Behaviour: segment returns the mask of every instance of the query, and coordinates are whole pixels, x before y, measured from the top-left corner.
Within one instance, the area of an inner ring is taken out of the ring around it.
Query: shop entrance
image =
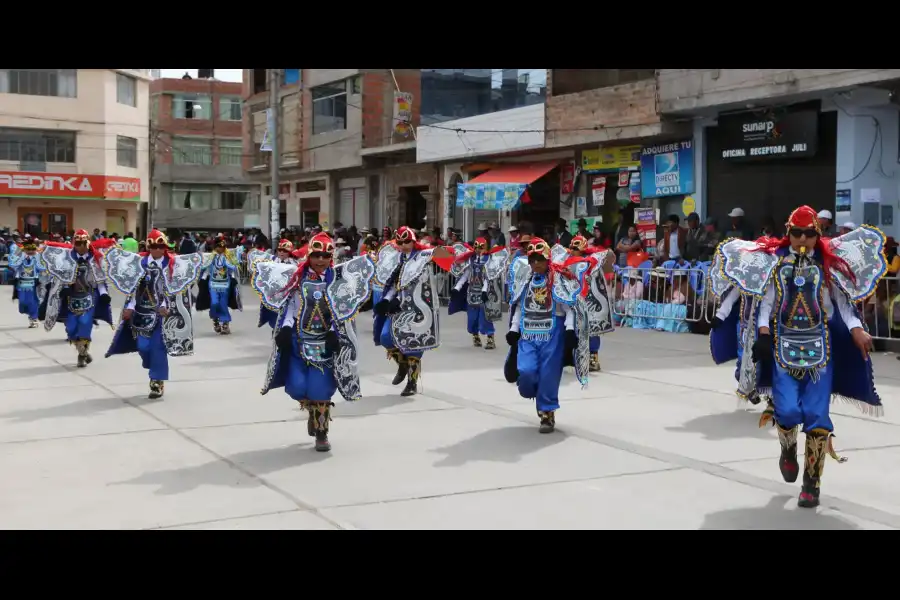
[[[59,233],[65,235],[72,227],[72,221],[73,210],[69,208],[37,207],[18,207],[17,212],[17,221],[19,230],[24,234],[28,233],[34,236],[43,236],[47,233]]]
[[[425,197],[421,194],[428,192],[428,186],[400,187],[400,198],[405,207],[402,213],[405,221],[399,225],[405,225],[418,231],[425,227],[427,213],[427,205]]]

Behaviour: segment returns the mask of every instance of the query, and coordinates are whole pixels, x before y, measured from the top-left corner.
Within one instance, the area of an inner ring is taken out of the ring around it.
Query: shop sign
[[[641,190],[644,198],[656,198],[669,196],[690,194],[694,192],[694,152],[692,140],[687,140],[643,147],[641,161]]]
[[[636,144],[631,146],[622,146],[604,147],[597,150],[582,150],[582,170],[587,171],[601,171],[610,170],[615,171],[623,169],[640,169],[641,146]]]
[[[139,200],[141,191],[140,179],[113,176],[11,171],[0,171],[0,197],[78,199]]]
[[[798,157],[808,157],[816,155],[818,136],[818,110],[800,110],[799,111],[779,113],[771,112],[761,116],[757,113],[743,113],[735,115],[726,115],[719,118],[719,134],[722,141],[722,158],[727,161],[761,160],[777,158]]]

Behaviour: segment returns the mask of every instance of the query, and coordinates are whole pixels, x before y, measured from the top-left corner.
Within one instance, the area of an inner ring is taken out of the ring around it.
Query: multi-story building
[[[149,197],[148,168],[149,70],[107,69],[0,69],[0,225],[39,235],[81,229],[98,229],[121,234],[140,230],[141,216]]]
[[[259,210],[259,190],[246,179],[242,166],[244,152],[242,142],[242,83],[224,82],[212,78],[213,73],[202,70],[208,77],[195,79],[171,78],[155,79],[150,85],[151,121],[151,146],[153,150],[151,219],[153,226],[170,230],[199,230],[218,231],[257,226]]]

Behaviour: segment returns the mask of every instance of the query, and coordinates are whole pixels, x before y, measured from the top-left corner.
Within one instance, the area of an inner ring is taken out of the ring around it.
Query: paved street
[[[850,458],[846,465],[827,460],[821,508],[817,512],[795,508],[799,486],[782,483],[776,464],[778,446],[774,431],[757,429],[758,411],[737,407],[732,367],[711,364],[706,337],[620,330],[605,338],[601,356],[604,369],[583,392],[570,374],[565,375],[556,434],[539,435],[533,405],[502,377],[505,341],[497,351],[472,350],[462,316],[442,317],[443,346],[423,359],[423,392],[409,400],[389,383],[395,369],[371,343],[371,312],[360,316],[363,400],[349,405],[337,396],[330,454],[316,453],[305,430],[306,417],[281,390],[258,395],[270,349],[269,329],[256,329],[257,306],[246,287],[243,294],[250,307],[236,318],[231,337],[214,336],[206,312],[196,317],[196,356],[173,360],[164,400],[147,400],[147,377],[136,354],[103,359],[112,334],[108,327],[95,328],[94,364],[79,371],[61,323],[52,333],[29,329],[3,286],[0,318],[0,528],[403,529],[512,528],[707,529],[776,528],[819,529],[900,529],[900,365],[891,354],[876,356],[877,383],[888,416],[872,420],[846,405],[834,405],[837,450]]]

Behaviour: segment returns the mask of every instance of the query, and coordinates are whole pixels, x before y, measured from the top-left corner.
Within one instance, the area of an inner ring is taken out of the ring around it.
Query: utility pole
[[[280,149],[278,137],[279,111],[280,69],[269,69],[269,90],[270,94],[269,107],[269,135],[271,147],[271,187],[272,193],[270,203],[270,240],[274,251],[277,247],[280,230],[280,201],[279,178]]]

